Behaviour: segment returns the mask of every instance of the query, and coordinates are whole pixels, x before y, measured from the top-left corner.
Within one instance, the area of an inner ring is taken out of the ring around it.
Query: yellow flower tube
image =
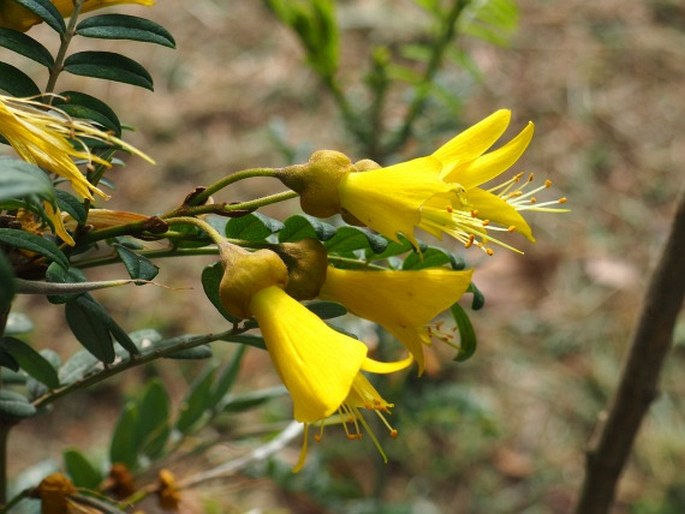
[[[321,299],[330,300],[343,304],[354,315],[370,320],[382,326],[403,343],[414,357],[422,374],[424,367],[423,345],[430,344],[431,338],[427,324],[437,316],[457,302],[467,289],[472,279],[473,270],[457,271],[444,268],[432,268],[420,270],[390,270],[368,271],[337,269],[329,266],[324,283],[319,294]]]
[[[250,302],[250,309],[258,323],[269,353],[276,369],[292,398],[294,410],[294,418],[308,426],[312,424],[328,425],[336,412],[335,422],[342,423],[350,439],[359,439],[362,433],[359,424],[368,429],[360,409],[364,408],[375,412],[384,420],[383,412],[388,413],[392,405],[385,401],[362,374],[362,370],[378,373],[391,373],[408,367],[412,361],[411,356],[401,361],[386,363],[375,361],[367,357],[368,348],[362,342],[334,330],[308,309],[288,295],[279,286],[269,286],[255,293]],[[295,470],[300,470],[306,455],[306,438],[301,457]],[[380,452],[385,457],[374,435],[369,432]],[[390,428],[393,435],[397,432]]]

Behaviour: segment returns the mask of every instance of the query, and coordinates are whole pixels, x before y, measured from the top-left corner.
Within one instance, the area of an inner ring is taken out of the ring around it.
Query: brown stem
[[[587,453],[586,474],[576,509],[576,514],[604,514],[608,512],[615,497],[616,486],[631,450],[641,423],[651,403],[657,395],[659,376],[666,356],[672,345],[674,325],[682,306],[685,293],[685,204],[685,190],[681,195],[669,236],[657,266],[652,276],[638,323],[633,334],[627,362],[624,367],[615,399],[597,442]]]

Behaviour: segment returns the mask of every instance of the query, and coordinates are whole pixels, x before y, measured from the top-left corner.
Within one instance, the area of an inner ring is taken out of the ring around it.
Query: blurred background
[[[369,441],[348,444],[334,429],[316,446],[304,471],[294,477],[289,470],[299,450],[298,445],[230,480],[198,488],[185,498],[187,512],[352,513],[511,513],[546,514],[570,512],[582,478],[585,449],[613,393],[649,274],[668,229],[677,193],[683,186],[685,154],[685,6],[677,0],[607,0],[603,2],[518,0],[518,25],[503,45],[464,35],[453,44],[470,61],[448,58],[436,78],[437,88],[407,144],[383,164],[428,154],[453,135],[499,108],[512,109],[512,125],[505,141],[531,120],[537,125],[533,143],[514,169],[554,181],[553,194],[568,196],[571,214],[531,216],[537,244],[517,241],[525,256],[499,250],[491,257],[450,247],[479,268],[474,280],[487,299],[484,309],[470,314],[480,340],[476,355],[464,363],[454,363],[450,349],[435,347],[426,377],[384,384],[385,397],[396,403],[392,422],[400,431],[399,439],[382,441],[391,462],[384,466]],[[334,102],[305,62],[299,40],[256,0],[159,0],[152,9],[129,6],[121,11],[149,16],[169,29],[176,38],[177,50],[132,43],[116,48],[142,62],[155,78],[155,93],[125,85],[63,75],[58,89],[77,87],[105,99],[134,130],[127,139],[157,159],[154,168],[135,158],[109,176],[119,188],[106,207],[155,214],[172,208],[191,190],[238,169],[303,162],[314,149],[337,149],[356,159],[365,158],[346,131]],[[681,370],[685,360],[685,325],[682,321],[662,380],[663,390],[643,426],[621,485],[615,513],[670,514],[685,512],[685,385]],[[123,399],[154,373],[181,396],[202,365],[166,363],[131,373],[63,403],[57,411],[29,421],[12,435],[10,456],[15,476],[48,456],[58,459],[64,445],[102,454]],[[363,84],[374,46],[386,46],[397,61],[420,70],[421,64],[393,51],[429,37],[433,21],[424,9],[410,0],[340,0],[336,10],[342,34],[339,79],[351,99],[365,103]],[[127,330],[151,326],[167,334],[221,330],[226,323],[203,295],[198,276],[211,257],[166,263],[157,281],[173,289],[149,287],[97,294]],[[59,341],[67,355],[79,346],[65,331],[62,310],[23,297],[18,310],[42,309],[33,340]],[[264,352],[249,350],[238,387],[246,391],[279,383]],[[236,201],[262,193],[282,190],[274,180],[250,181],[233,189]],[[385,111],[387,126],[398,123],[410,99],[399,85]],[[289,418],[291,408],[279,399],[250,420]],[[178,463],[173,470],[181,476],[205,464],[199,461]],[[266,212],[278,216],[298,210],[295,201]],[[88,48],[108,49],[107,42],[86,41]]]

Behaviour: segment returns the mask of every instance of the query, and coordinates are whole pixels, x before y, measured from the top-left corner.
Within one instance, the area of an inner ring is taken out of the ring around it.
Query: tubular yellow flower
[[[439,238],[445,232],[469,246],[475,243],[491,253],[485,243],[492,241],[511,248],[488,234],[488,229],[518,231],[530,240],[534,240],[530,227],[507,197],[479,188],[481,184],[499,175],[515,163],[525,150],[533,136],[533,124],[529,123],[520,133],[505,145],[491,152],[485,153],[506,130],[510,119],[510,111],[500,110],[455,137],[431,155],[376,170],[347,174],[339,186],[342,208],[369,226],[389,237],[396,239],[399,231],[416,244],[414,229],[418,227]]]
[[[316,159],[307,164],[283,169],[278,178],[301,195],[301,205],[304,211],[315,216],[328,216],[340,211],[344,217],[366,225],[389,238],[397,241],[400,233],[418,246],[414,232],[417,227],[439,238],[446,233],[470,247],[475,244],[491,255],[490,242],[518,251],[490,234],[494,231],[517,231],[533,242],[532,230],[519,212],[524,210],[563,211],[548,206],[565,202],[564,198],[549,202],[537,203],[534,193],[551,185],[548,180],[541,188],[523,193],[530,180],[517,187],[522,175],[487,190],[478,187],[501,174],[515,163],[526,149],[533,135],[533,124],[529,123],[517,136],[496,150],[487,151],[506,130],[510,120],[510,111],[500,110],[458,135],[430,155],[382,168],[366,160],[354,164],[336,151],[316,151]],[[317,210],[309,210],[310,203],[304,200],[321,191],[327,205],[317,205]]]
[[[433,268],[411,271],[388,270],[376,271],[365,271],[338,269],[329,266],[324,283],[320,292],[320,298],[341,303],[352,313],[381,325],[406,346],[418,364],[419,373],[423,373],[424,363],[423,346],[432,342],[427,324],[438,315],[459,300],[470,284],[473,270],[457,271],[441,268]]]
[[[33,26],[42,22],[40,18],[14,0],[0,0],[0,27],[8,28],[19,31],[24,32],[28,30]],[[85,0],[80,12],[86,12],[114,5],[128,3],[149,6],[155,4],[154,0]],[[67,18],[73,13],[73,0],[52,0],[52,2],[63,17]]]
[[[342,421],[350,438],[356,439],[362,436],[358,425],[366,426],[360,408],[372,410],[385,420],[383,414],[393,406],[385,401],[362,374],[362,370],[378,373],[390,373],[408,367],[412,361],[411,357],[397,362],[383,363],[367,358],[367,347],[361,342],[334,330],[304,306],[289,296],[279,286],[270,286],[262,289],[252,296],[249,307],[258,323],[273,362],[293,401],[295,419],[307,425],[318,424],[323,425]],[[306,454],[306,437],[302,454],[295,471],[303,465]],[[337,412],[335,420],[328,419]]]
[[[152,163],[151,159],[138,150],[86,121],[71,118],[61,110],[31,99],[11,97],[0,95],[0,132],[8,141],[22,159],[69,180],[76,192],[85,198],[93,199],[93,193],[106,198],[105,194],[87,181],[74,162],[74,158],[110,167],[110,163],[90,153],[83,139],[93,139],[120,147],[143,158]],[[82,149],[75,148],[71,141],[75,141]]]
[[[0,95],[0,132],[23,160],[40,167],[47,172],[56,174],[68,180],[76,192],[84,198],[93,199],[95,194],[107,198],[106,194],[90,183],[76,165],[74,160],[83,160],[90,164],[95,163],[110,167],[110,163],[92,154],[83,140],[92,139],[120,147],[145,159],[149,162],[154,162],[140,151],[86,121],[74,119],[58,109],[31,99],[11,97]],[[56,233],[68,244],[73,245],[73,239],[66,231],[59,211],[53,206],[48,206],[45,211],[54,224]],[[81,147],[76,149],[75,144]]]

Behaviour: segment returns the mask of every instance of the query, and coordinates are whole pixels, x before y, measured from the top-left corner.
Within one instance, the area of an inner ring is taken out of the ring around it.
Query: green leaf
[[[58,264],[66,270],[69,266],[69,261],[56,244],[51,241],[40,236],[17,229],[4,228],[0,228],[0,242],[8,246],[14,247],[35,252]]]
[[[175,41],[172,35],[162,26],[148,19],[134,16],[119,14],[106,14],[104,15],[92,16],[80,22],[76,28],[76,34],[87,37],[106,39],[123,39],[154,43],[171,48],[175,48]]]
[[[339,317],[347,314],[347,309],[342,305],[338,303],[325,301],[317,301],[307,304],[308,309],[324,320]]]
[[[458,22],[460,32],[474,36],[490,43],[502,46],[506,45],[518,26],[518,8],[514,0],[489,0],[480,2],[470,2],[466,7]]]
[[[114,132],[116,136],[121,136],[122,129],[120,121],[117,115],[107,104],[95,97],[82,93],[74,91],[64,91],[55,99],[54,104],[66,112],[71,116],[91,120]]]
[[[64,385],[69,385],[82,379],[97,367],[100,362],[89,352],[85,350],[77,352],[70,357],[58,371],[59,382]]]
[[[240,346],[235,351],[230,362],[224,369],[217,379],[215,386],[211,394],[212,396],[210,403],[217,406],[233,386],[240,370],[242,361],[247,348],[246,346]]]
[[[419,252],[409,254],[404,261],[402,268],[404,270],[417,270],[434,267],[441,267],[448,263],[453,270],[461,270],[465,268],[465,264],[463,260],[457,257],[443,249],[438,247],[427,247]]]
[[[322,77],[333,77],[338,67],[339,55],[339,31],[335,16],[335,3],[331,0],[312,0],[305,2],[295,2],[291,0],[267,0],[266,5],[281,21],[292,29],[299,38],[306,52],[308,64]]]
[[[231,323],[235,323],[239,320],[231,315],[223,306],[221,302],[219,290],[220,283],[224,272],[222,264],[218,262],[204,268],[202,272],[201,279],[202,284],[205,294],[217,310]]]
[[[69,214],[80,224],[85,224],[87,216],[86,210],[82,202],[74,195],[66,191],[57,189],[55,192],[57,198],[57,202],[60,210]]]
[[[48,0],[13,0],[32,12],[41,19],[49,26],[60,34],[64,34],[66,31],[66,26],[62,16],[54,5]]]
[[[41,91],[32,79],[22,71],[11,65],[0,61],[0,89],[8,93],[13,96],[20,97],[27,97],[40,95]]]
[[[141,414],[138,426],[138,439],[140,443],[141,452],[152,458],[160,456],[162,452],[170,434],[170,400],[167,392],[160,379],[152,379],[142,393],[138,403],[138,409]]]
[[[114,247],[119,257],[122,261],[132,279],[151,280],[155,278],[159,272],[159,267],[157,266],[149,259],[132,251],[126,247],[120,244],[113,244],[112,246]]]
[[[131,355],[136,355],[140,353],[140,350],[130,337],[126,331],[124,331],[107,313],[107,325],[113,338]]]
[[[388,258],[406,253],[412,250],[413,246],[406,238],[400,236],[400,242],[393,241],[389,241],[384,251],[377,254],[370,250],[370,249],[365,252],[366,259],[373,260],[379,260]]]
[[[46,270],[46,279],[48,282],[59,283],[73,283],[86,282],[86,277],[80,269],[72,267],[68,269],[65,269],[53,262]],[[47,295],[47,297],[49,302],[55,304],[62,304],[77,297],[84,293],[68,293],[64,294]]]
[[[233,239],[240,239],[248,241],[262,241],[272,234],[281,230],[285,226],[280,221],[276,220],[257,212],[228,220],[225,230],[226,236]]]
[[[195,347],[181,350],[178,351],[166,356],[166,358],[174,359],[179,360],[188,360],[207,359],[212,357],[213,353],[211,347],[208,345],[200,345]]]
[[[10,354],[27,374],[52,389],[59,387],[59,381],[57,373],[54,367],[39,353],[26,343],[18,339],[11,337],[5,337],[0,340],[3,350]]]
[[[314,238],[321,241],[325,241],[331,238],[335,235],[336,229],[332,225],[322,222],[316,218],[305,215],[295,215],[288,218],[284,221],[284,228],[278,233],[279,242],[288,242],[297,241],[308,238]]]
[[[95,466],[80,452],[76,449],[72,448],[64,451],[62,455],[64,463],[65,470],[76,487],[92,490],[96,490],[104,478]]]
[[[11,158],[0,158],[0,201],[9,199],[20,198],[28,195],[35,194],[46,199],[54,199],[54,190],[51,182],[47,175],[38,167],[23,161]]]
[[[473,282],[471,282],[467,291],[473,294],[473,296],[471,308],[474,310],[479,310],[484,306],[485,302],[485,298],[483,294],[477,287]]]
[[[283,386],[276,386],[276,387],[259,390],[237,395],[231,395],[226,398],[222,406],[223,411],[232,413],[244,411],[261,405],[269,400],[283,396],[287,394],[287,389]]]
[[[0,250],[0,312],[4,312],[9,309],[15,294],[14,276],[12,267],[10,263],[2,250]]]
[[[65,61],[64,70],[76,75],[98,78],[126,83],[153,90],[153,80],[147,70],[135,61],[120,54],[110,52],[90,51],[84,51],[70,55]]]
[[[238,335],[234,335],[226,336],[220,340],[234,343],[238,343],[249,346],[264,350],[266,349],[266,346],[264,340],[261,336],[252,335],[248,334],[242,334]]]
[[[460,349],[454,360],[461,362],[467,360],[475,353],[477,346],[477,340],[475,332],[468,316],[464,310],[460,305],[455,303],[450,309],[458,329],[460,336]]]
[[[182,403],[176,425],[176,429],[184,434],[188,434],[197,424],[211,406],[211,401],[213,397],[211,393],[215,372],[215,368],[210,368],[193,383]]]
[[[11,354],[7,352],[0,345],[0,367],[8,368],[16,373],[18,373],[20,369],[19,363],[13,358]]]
[[[14,418],[25,418],[30,417],[36,414],[37,410],[28,400],[26,397],[16,392],[5,389],[0,389],[0,417],[13,419]]]
[[[54,60],[48,49],[39,42],[24,33],[14,30],[0,27],[0,46],[4,47],[28,58],[46,67],[50,67],[54,64]]]
[[[23,313],[15,312],[10,312],[5,329],[5,335],[16,335],[29,333],[34,329],[34,325],[30,318]]]
[[[138,461],[139,439],[138,440],[140,415],[138,408],[132,401],[125,405],[123,410],[118,419],[110,444],[110,462],[113,464],[117,463],[124,464],[128,469],[132,471],[136,469],[138,465]]]
[[[369,250],[374,254],[380,254],[388,247],[389,241],[383,237],[375,234],[368,230],[357,227],[349,226],[344,226],[337,229],[333,237],[326,241],[325,245],[329,253],[347,254],[356,250]]]
[[[107,321],[109,316],[105,310],[86,293],[65,303],[65,313],[67,322],[71,330],[82,345],[97,358],[105,363],[112,363],[115,358],[114,346]]]

